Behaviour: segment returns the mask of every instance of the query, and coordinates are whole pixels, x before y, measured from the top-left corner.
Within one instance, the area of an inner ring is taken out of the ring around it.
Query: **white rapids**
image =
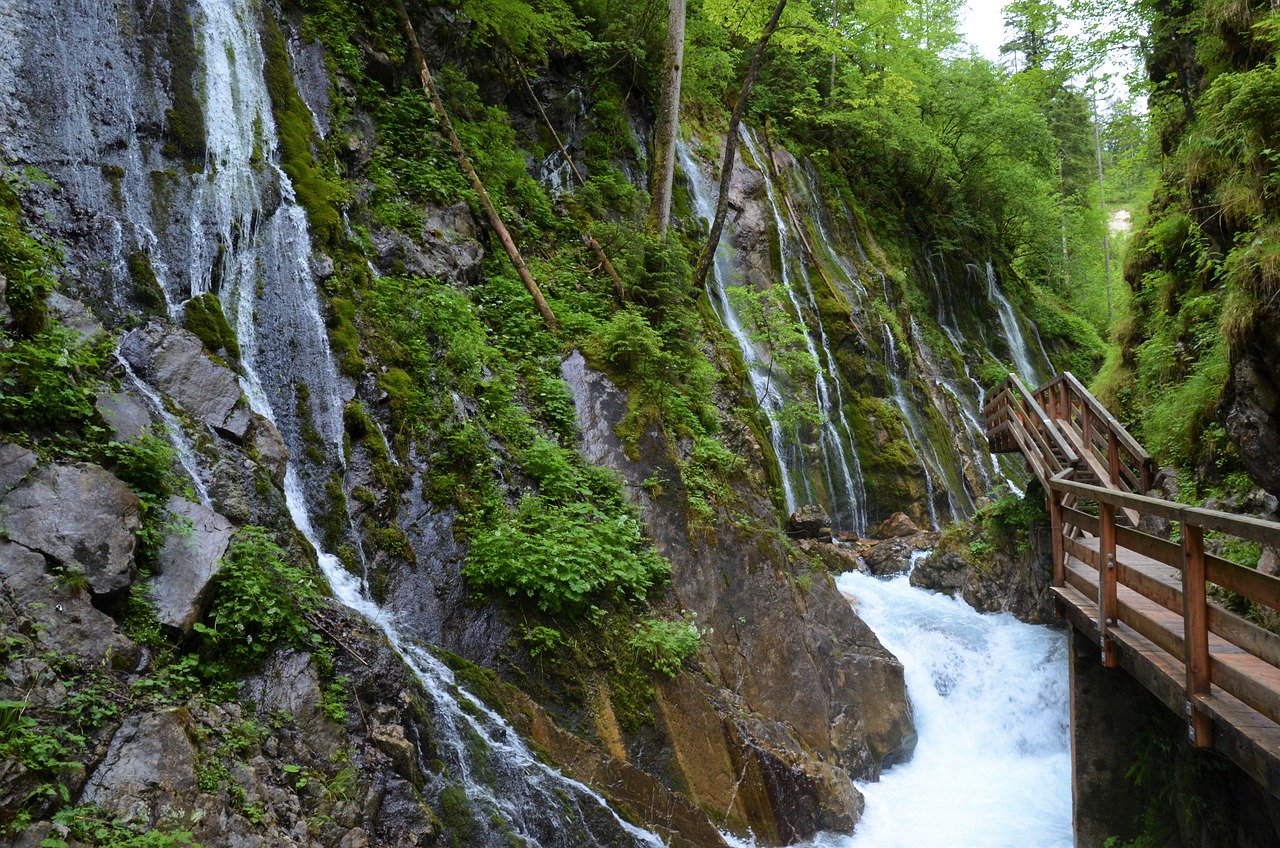
[[[886,581],[856,572],[839,576],[837,584],[885,646],[902,661],[920,740],[910,761],[886,771],[878,782],[858,784],[866,799],[866,811],[852,836],[824,834],[813,845],[831,848],[1069,848],[1073,845],[1066,639],[1060,632],[1020,622],[1009,614],[981,614],[959,600],[910,586],[906,574]]]

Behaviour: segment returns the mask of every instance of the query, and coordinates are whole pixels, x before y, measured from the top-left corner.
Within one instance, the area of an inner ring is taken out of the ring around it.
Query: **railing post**
[[[1204,534],[1203,528],[1184,522],[1182,526],[1182,581],[1185,659],[1186,667],[1186,707],[1189,723],[1189,740],[1197,747],[1208,747],[1212,745],[1212,727],[1210,718],[1199,702],[1200,697],[1209,694],[1211,681],[1210,657],[1208,643]]]
[[[1122,481],[1120,474],[1119,448],[1117,435],[1113,429],[1108,428],[1108,467],[1110,477],[1113,487],[1120,488]]]
[[[1092,435],[1092,419],[1089,406],[1082,401],[1080,406],[1081,414],[1081,427],[1082,441],[1085,451],[1093,452]]]
[[[1065,585],[1065,553],[1063,539],[1063,526],[1061,509],[1062,505],[1062,493],[1050,487],[1048,495],[1052,537],[1053,571],[1052,586],[1061,587]]]
[[[1118,597],[1117,590],[1115,505],[1103,503],[1100,505],[1099,590],[1099,627],[1103,666],[1114,669],[1118,663],[1117,648],[1109,630],[1118,622]]]

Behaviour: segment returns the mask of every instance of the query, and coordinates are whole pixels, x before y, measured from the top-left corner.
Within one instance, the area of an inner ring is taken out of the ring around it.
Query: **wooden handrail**
[[[1147,669],[1164,679],[1152,692],[1181,692],[1190,738],[1199,748],[1214,744],[1215,722],[1226,722],[1242,733],[1265,727],[1280,741],[1280,636],[1210,600],[1209,584],[1234,592],[1254,604],[1280,611],[1280,579],[1208,552],[1205,537],[1208,530],[1280,548],[1280,523],[1146,496],[1154,464],[1144,449],[1074,376],[1064,372],[1031,393],[1014,374],[1002,384],[984,408],[993,450],[1021,451],[1046,490],[1053,536],[1053,586],[1062,611],[1070,614],[1079,629],[1096,634],[1104,666],[1129,668],[1138,656]],[[1171,541],[1138,529],[1142,515],[1179,523],[1179,541]],[[1272,745],[1276,768],[1280,768],[1280,743]],[[1076,479],[1087,474],[1098,479],[1102,486]],[[1097,515],[1083,508],[1085,503],[1097,503]]]
[[[1063,471],[1051,479],[1050,486],[1055,490],[1082,498],[1133,510],[1141,514],[1187,523],[1266,544],[1280,544],[1280,524],[1262,519],[1180,504],[1152,497],[1079,482],[1068,479],[1068,471]]]
[[[1077,406],[1080,411],[1080,440],[1085,450],[1095,453],[1097,464],[1119,488],[1127,488],[1143,493],[1150,489],[1154,475],[1154,464],[1152,458],[1131,434],[1071,372],[1063,372],[1035,390],[1034,395],[1037,403],[1053,418],[1073,422]],[[1093,426],[1095,421],[1102,426],[1100,434]],[[1127,462],[1120,461],[1122,454],[1127,458]],[[1100,435],[1102,444],[1096,440]]]

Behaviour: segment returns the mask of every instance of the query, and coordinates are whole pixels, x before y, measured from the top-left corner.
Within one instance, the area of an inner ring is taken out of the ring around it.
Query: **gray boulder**
[[[114,440],[127,443],[136,441],[149,432],[151,416],[145,405],[127,393],[103,391],[99,393],[95,401],[95,406],[99,414],[110,429]]]
[[[809,504],[800,507],[791,514],[788,521],[788,529],[791,536],[802,538],[831,538],[831,523],[829,515],[821,505]]]
[[[0,498],[4,497],[7,493],[21,483],[36,466],[38,462],[36,455],[27,449],[15,444],[4,443],[0,445]]]
[[[102,331],[102,326],[88,308],[81,302],[65,296],[57,292],[53,292],[48,295],[46,302],[53,316],[63,325],[79,333],[81,343],[90,339]]]
[[[154,824],[162,812],[170,808],[182,808],[196,792],[196,750],[185,729],[190,722],[185,710],[177,708],[157,712],[131,715],[113,737],[104,760],[91,775],[79,803],[92,803],[129,821]]]
[[[210,358],[198,337],[188,331],[153,323],[127,334],[120,345],[121,353],[137,373],[198,420],[235,440],[243,440],[251,422],[250,408],[241,391],[238,377],[234,371]]]
[[[98,664],[111,656],[129,666],[136,660],[138,650],[132,642],[118,632],[114,620],[91,605],[89,592],[82,586],[59,578],[47,570],[45,557],[14,542],[0,541],[0,617],[13,622],[28,621],[32,626],[22,628],[34,633],[42,648],[63,655],[74,655]]]
[[[97,465],[83,463],[69,466],[51,465],[38,469],[21,485],[11,490],[0,502],[0,524],[7,538],[41,554],[66,569],[83,571],[92,593],[100,595],[117,592],[129,587],[135,575],[135,533],[140,527],[141,508],[138,499],[124,483]]]
[[[266,418],[255,413],[250,438],[251,443],[258,455],[258,460],[268,471],[277,485],[283,484],[289,453],[283,438],[274,424]]]
[[[171,514],[180,519],[181,529],[167,535],[159,555],[159,573],[151,582],[150,593],[160,624],[187,636],[207,607],[209,587],[219,568],[234,531],[233,525],[227,518],[200,504],[174,497],[167,504]]]

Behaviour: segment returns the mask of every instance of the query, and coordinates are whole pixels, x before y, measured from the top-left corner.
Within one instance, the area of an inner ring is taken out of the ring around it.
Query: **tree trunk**
[[[459,137],[456,133],[440,98],[403,1],[397,0],[396,7],[410,51],[410,58],[416,68],[424,91],[429,97],[433,110],[446,134],[460,166],[467,177],[503,247],[548,327],[554,331],[558,326],[557,320],[535,281],[511,235],[496,210],[483,184],[469,159]]]
[[[723,229],[728,207],[729,192],[736,153],[738,131],[753,86],[759,71],[765,49],[778,24],[788,0],[778,0],[771,16],[756,44],[739,96],[732,111],[726,137],[715,217],[712,223],[707,243],[699,258],[694,275],[695,286],[701,288],[711,267]]]
[[[662,99],[656,127],[652,178],[651,225],[660,236],[666,233],[670,218],[675,159],[675,148],[678,132],[685,29],[686,5],[685,0],[669,0],[669,23],[666,44]]]

